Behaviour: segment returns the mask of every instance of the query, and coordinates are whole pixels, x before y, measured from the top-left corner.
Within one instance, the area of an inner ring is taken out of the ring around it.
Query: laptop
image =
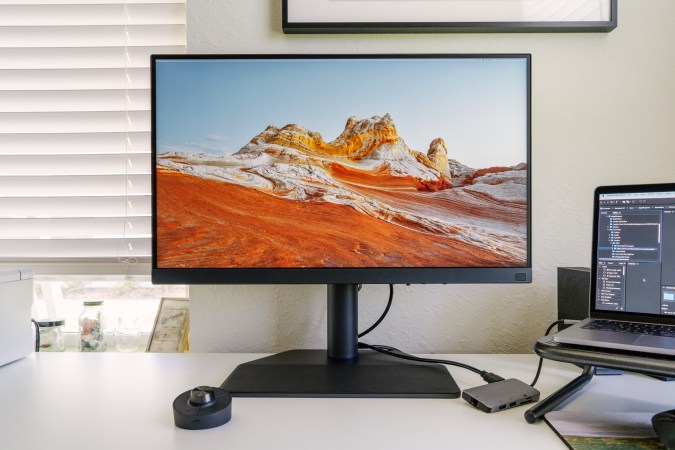
[[[675,356],[675,183],[663,184],[616,186],[603,186],[596,189],[594,195],[593,243],[588,318],[554,335],[554,342],[580,346],[622,350],[654,354]]]

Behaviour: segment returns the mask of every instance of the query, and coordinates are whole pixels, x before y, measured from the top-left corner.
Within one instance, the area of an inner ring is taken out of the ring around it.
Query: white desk
[[[480,412],[461,399],[341,399],[233,398],[232,421],[225,425],[211,430],[191,431],[176,428],[173,423],[172,402],[177,395],[198,385],[219,385],[237,364],[261,356],[248,354],[121,354],[39,353],[0,368],[0,450],[60,449],[81,450],[257,449],[475,449],[498,448],[529,449],[562,449],[566,448],[545,423],[529,424],[522,417],[528,405],[493,414]],[[675,407],[675,382],[668,383],[637,375],[597,377],[563,409],[655,412]],[[530,383],[534,375],[537,359],[534,355],[443,355],[510,378],[514,377]],[[545,397],[579,374],[580,369],[569,364],[546,361],[537,387]],[[477,375],[463,369],[449,368],[461,389],[484,384]]]

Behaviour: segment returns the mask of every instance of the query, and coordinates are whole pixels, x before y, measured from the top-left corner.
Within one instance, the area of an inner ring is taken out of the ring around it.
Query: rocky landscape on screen
[[[157,154],[158,267],[424,267],[518,266],[526,263],[527,169],[524,163],[511,167],[470,168],[451,158],[442,138],[435,138],[424,152],[410,149],[398,134],[392,117],[385,115],[365,119],[349,118],[342,133],[333,141],[326,143],[320,134],[291,123],[280,128],[270,125],[235,154],[218,156],[196,152],[170,152]]]

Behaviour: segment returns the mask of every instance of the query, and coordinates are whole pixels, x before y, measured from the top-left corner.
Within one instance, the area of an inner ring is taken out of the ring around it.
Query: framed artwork
[[[282,0],[282,28],[285,33],[392,33],[427,32],[431,33],[448,32],[608,32],[617,27],[617,0],[396,0]]]
[[[185,352],[189,351],[189,299],[185,298],[162,298],[159,307],[155,320],[152,332],[149,339],[146,352]]]

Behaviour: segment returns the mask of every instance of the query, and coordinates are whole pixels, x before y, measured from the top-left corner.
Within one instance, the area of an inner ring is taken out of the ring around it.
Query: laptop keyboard
[[[669,337],[675,337],[675,326],[655,324],[645,324],[641,323],[617,321],[601,319],[594,319],[581,328],[605,331],[611,331],[647,335]]]

